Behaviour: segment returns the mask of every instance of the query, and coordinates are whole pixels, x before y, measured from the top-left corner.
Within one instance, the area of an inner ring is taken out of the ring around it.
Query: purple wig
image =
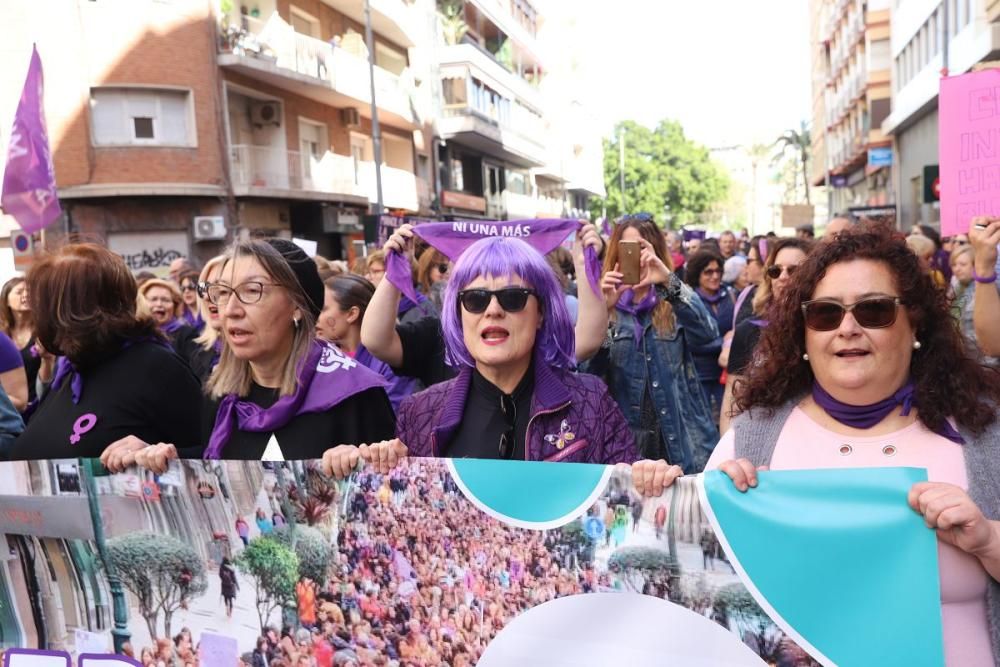
[[[453,267],[443,299],[441,319],[448,363],[453,366],[476,366],[464,342],[458,292],[480,277],[520,279],[529,287],[536,291],[543,323],[535,339],[535,356],[549,365],[560,368],[572,368],[575,364],[575,339],[574,328],[565,303],[565,296],[553,271],[543,256],[534,248],[520,239],[501,237],[488,237],[475,242],[461,256]]]

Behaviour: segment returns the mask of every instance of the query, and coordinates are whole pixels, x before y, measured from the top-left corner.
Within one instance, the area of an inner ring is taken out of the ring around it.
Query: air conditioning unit
[[[193,237],[196,242],[225,240],[227,232],[223,216],[196,216],[193,220]]]
[[[361,123],[361,119],[359,111],[354,108],[345,108],[341,110],[341,117],[343,124],[349,127],[359,127]]]
[[[253,125],[261,127],[272,124],[276,126],[280,127],[281,123],[281,111],[279,103],[275,102],[255,102],[250,104],[250,117]]]

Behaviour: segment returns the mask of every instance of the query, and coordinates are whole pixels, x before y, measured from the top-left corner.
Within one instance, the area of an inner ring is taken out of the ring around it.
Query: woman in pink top
[[[892,229],[862,225],[815,249],[775,304],[745,381],[735,391],[736,417],[706,467],[723,469],[742,492],[755,486],[758,469],[911,466],[927,468],[929,482],[916,484],[909,493],[909,503],[938,534],[944,641],[947,664],[965,667],[994,666],[1000,654],[1000,422],[996,419],[1000,397],[1000,375],[968,358],[944,297],[921,270],[917,259]],[[666,462],[648,463],[632,474],[641,493],[658,494],[667,482]]]

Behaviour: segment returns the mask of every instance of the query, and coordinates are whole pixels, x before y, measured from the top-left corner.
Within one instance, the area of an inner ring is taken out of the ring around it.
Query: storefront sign
[[[890,166],[893,164],[893,155],[891,147],[874,147],[868,149],[868,166],[874,168]]]
[[[441,202],[444,207],[467,210],[482,213],[486,213],[486,202],[485,198],[458,192],[444,190],[441,195]]]

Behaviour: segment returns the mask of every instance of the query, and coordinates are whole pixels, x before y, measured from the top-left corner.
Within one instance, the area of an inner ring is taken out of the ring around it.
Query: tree
[[[778,138],[774,145],[778,150],[774,157],[775,164],[785,159],[786,153],[791,149],[801,171],[806,204],[810,204],[810,193],[808,176],[809,170],[808,168],[811,150],[811,136],[810,131],[803,120],[799,130],[788,130],[782,136]]]
[[[611,572],[621,574],[629,585],[638,592],[643,592],[643,585],[648,582],[666,587],[669,599],[677,601],[680,595],[679,582],[681,571],[680,563],[667,551],[649,546],[624,546],[617,549],[608,559],[608,568]]]
[[[320,588],[325,584],[332,554],[330,546],[320,531],[313,527],[300,525],[295,527],[294,542],[293,547],[291,531],[288,526],[275,530],[274,536],[283,545],[293,549],[299,560],[299,572],[301,576],[306,576],[315,581]]]
[[[178,539],[169,535],[138,532],[111,539],[107,543],[110,562],[123,584],[138,600],[140,613],[145,619],[152,639],[156,640],[158,619],[162,611],[164,618],[164,636],[171,637],[171,617],[177,609],[205,591],[207,586],[202,560],[192,547]]]
[[[725,199],[729,183],[728,175],[711,159],[708,149],[685,137],[681,124],[664,119],[652,130],[632,121],[618,122],[613,138],[604,142],[604,175],[608,196],[606,201],[592,200],[591,209],[596,218],[606,204],[608,217],[617,218],[624,213],[650,212],[660,224],[667,222],[668,211],[673,226],[687,224],[699,219],[712,210],[715,204]],[[621,140],[625,148],[625,196],[623,201],[619,177]]]
[[[742,583],[734,583],[719,589],[715,597],[714,608],[716,617],[729,629],[737,631],[745,641],[752,638],[752,642],[747,642],[766,663],[775,664],[783,652],[784,634],[760,607]],[[749,637],[743,634],[745,630]]]
[[[262,632],[274,610],[292,604],[294,600],[294,588],[299,576],[299,560],[297,555],[290,549],[272,537],[259,537],[251,541],[237,558],[237,566],[255,580],[255,603]]]

